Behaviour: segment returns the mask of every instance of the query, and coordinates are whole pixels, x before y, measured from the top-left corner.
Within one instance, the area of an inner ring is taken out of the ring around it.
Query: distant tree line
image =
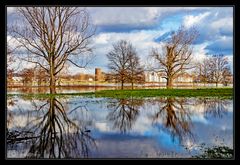
[[[185,29],[182,25],[177,31],[172,33],[170,37],[162,47],[162,52],[154,47],[149,55],[158,64],[157,69],[151,66],[151,70],[163,73],[163,78],[167,79],[166,84],[166,88],[173,88],[173,81],[182,74],[189,70],[194,70],[194,74],[197,82],[210,83],[215,83],[217,87],[220,82],[226,85],[230,82],[229,78],[231,75],[230,67],[227,58],[223,54],[214,55],[205,59],[201,62],[193,63],[192,58],[193,47],[193,43],[198,36],[198,32],[195,28]],[[131,83],[132,89],[134,83],[139,83],[144,82],[144,71],[143,66],[140,65],[140,58],[136,50],[131,43],[125,40],[121,40],[113,44],[113,48],[107,55],[109,62],[108,66],[111,71],[113,76],[116,81],[121,83],[121,89],[123,89],[125,83]]]
[[[196,63],[195,71],[196,79],[199,83],[200,82],[204,83],[204,85],[207,83],[215,83],[217,88],[219,83],[222,83],[224,85],[228,85],[229,81],[230,81],[229,78],[232,74],[231,73],[230,67],[227,58],[222,54],[218,54],[210,57],[206,58],[201,62]]]

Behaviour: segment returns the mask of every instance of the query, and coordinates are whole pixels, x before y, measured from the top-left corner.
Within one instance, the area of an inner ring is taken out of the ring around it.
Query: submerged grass
[[[226,146],[215,146],[212,148],[205,148],[202,154],[194,156],[193,157],[193,158],[206,159],[232,159],[233,157],[233,153],[234,153],[233,149],[230,148]]]
[[[40,93],[38,94],[8,94],[7,97],[16,96],[28,97],[33,98],[31,97],[38,98],[45,98],[54,97],[77,96],[100,97],[119,98],[123,98],[134,97],[138,98],[151,97],[161,97],[159,96],[166,97],[211,97],[228,98],[232,98],[233,96],[233,88],[202,88],[198,89],[145,89],[125,90],[106,90],[93,92],[83,93],[67,93],[47,94]]]

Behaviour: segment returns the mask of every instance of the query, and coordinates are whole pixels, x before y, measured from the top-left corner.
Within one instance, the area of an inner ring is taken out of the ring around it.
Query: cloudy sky
[[[141,63],[144,64],[149,60],[148,57],[150,50],[154,47],[160,47],[171,32],[178,29],[182,25],[188,28],[193,26],[196,27],[200,34],[194,45],[194,53],[193,51],[194,60],[200,60],[209,55],[216,54],[222,54],[227,55],[230,63],[231,69],[232,71],[233,65],[233,7],[87,7],[93,22],[97,28],[97,32],[93,39],[94,51],[95,58],[93,61],[84,72],[88,72],[93,73],[95,67],[101,67],[104,71],[108,71],[107,66],[108,61],[107,60],[106,55],[112,47],[112,43],[114,43],[121,39],[125,39],[131,42],[136,48],[138,53],[141,58]],[[14,17],[10,14],[14,12],[14,8],[8,8],[8,21],[13,21]],[[80,68],[70,67],[69,71],[72,73],[83,72],[83,70],[78,70]]]

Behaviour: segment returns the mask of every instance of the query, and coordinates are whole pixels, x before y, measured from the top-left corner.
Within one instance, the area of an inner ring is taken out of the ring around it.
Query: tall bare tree
[[[198,62],[196,63],[195,72],[196,75],[199,81],[204,83],[204,87],[209,80],[210,68],[210,63],[209,59],[210,60],[209,58],[205,58],[205,59],[202,60],[204,61]]]
[[[137,65],[136,58],[136,52],[134,48],[131,43],[126,41],[127,40],[121,40],[114,44],[113,45],[113,50],[110,51],[107,55],[107,57],[109,61],[108,67],[110,68],[112,72],[115,76],[115,79],[119,82],[121,82],[121,89],[123,89],[124,83],[128,81],[129,79],[130,62],[132,65],[132,70],[135,71]],[[135,60],[136,64],[134,64],[134,60]],[[130,61],[131,59],[131,63]]]
[[[21,74],[22,80],[24,86],[31,85],[32,85],[34,77],[34,68],[26,68],[22,70],[20,74]]]
[[[218,86],[218,84],[223,81],[224,76],[223,75],[224,71],[226,71],[229,66],[229,64],[227,58],[227,57],[222,54],[216,54],[211,57],[210,64],[210,75],[211,81],[215,83],[217,88]]]
[[[151,56],[159,63],[160,67],[160,72],[164,72],[164,78],[166,78],[167,82],[167,88],[172,88],[173,86],[173,80],[180,74],[187,70],[193,68],[189,66],[189,65],[191,61],[192,51],[192,44],[198,35],[198,33],[195,28],[185,29],[185,28],[181,26],[176,32],[172,33],[171,37],[170,38],[165,44],[163,47],[163,51],[160,53],[157,49],[153,49],[151,53]]]
[[[86,66],[89,61],[89,55],[92,51],[90,44],[90,39],[94,34],[95,29],[90,23],[89,13],[85,9],[77,7],[21,7],[16,9],[23,20],[13,25],[8,28],[12,37],[16,39],[21,47],[22,54],[28,54],[21,57],[21,59],[38,65],[44,69],[48,74],[50,78],[50,92],[55,94],[56,90],[55,89],[56,77],[61,71],[65,66],[67,62],[81,68]]]
[[[228,84],[233,82],[232,75],[231,71],[229,66],[227,67],[223,70],[222,77],[223,77],[222,82],[226,87]]]
[[[7,51],[6,49],[7,55],[7,78],[8,80],[7,85],[9,85],[10,81],[12,81],[14,70],[11,68],[10,67],[15,60],[13,57],[13,53],[11,48],[10,47],[8,43],[7,46]]]
[[[136,52],[137,51],[133,48],[133,49],[129,51],[133,51],[130,54],[128,75],[128,80],[129,80],[131,84],[131,88],[133,89],[133,87],[134,83],[138,82],[139,83],[143,83],[144,81],[144,70],[142,66],[140,64],[140,59]]]

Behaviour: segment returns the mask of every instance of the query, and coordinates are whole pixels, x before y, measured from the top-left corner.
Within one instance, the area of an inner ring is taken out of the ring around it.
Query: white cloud
[[[90,12],[93,19],[94,24],[99,25],[114,25],[118,24],[127,25],[131,25],[138,26],[142,24],[149,24],[153,23],[154,18],[156,17],[158,13],[156,10],[157,9],[149,10],[145,8],[141,8],[123,7],[90,7],[92,8],[88,8]]]
[[[97,67],[98,65],[102,67],[104,66],[107,67],[108,60],[107,59],[106,55],[112,48],[112,44],[122,39],[125,40],[130,41],[135,48],[136,48],[137,52],[142,60],[142,64],[144,63],[152,47],[160,47],[160,44],[157,43],[152,40],[157,37],[165,33],[165,31],[161,31],[155,30],[157,31],[149,30],[140,30],[142,31],[137,31],[130,33],[113,33],[115,32],[109,33],[101,33],[95,36],[93,40],[95,46],[95,50],[94,54],[96,55],[95,64]]]
[[[227,28],[232,29],[233,27],[233,17],[225,17],[227,18],[218,19],[212,22],[210,25],[211,28]]]
[[[157,38],[165,33],[171,30],[167,28],[160,29],[162,20],[167,18],[174,22],[178,21],[187,27],[196,26],[200,32],[199,43],[195,45],[193,54],[195,62],[204,59],[208,54],[206,47],[220,45],[222,48],[227,46],[231,48],[233,21],[232,8],[230,7],[225,8],[221,7],[144,7],[87,7],[94,23],[100,27],[103,26],[110,26],[114,30],[123,25],[127,29],[131,29],[130,32],[124,32],[118,33],[117,30],[113,32],[98,33],[93,37],[94,53],[96,57],[92,64],[87,69],[83,70],[73,66],[69,68],[70,72],[75,73],[81,72],[90,73],[88,72],[94,73],[94,67],[100,67],[106,69],[108,61],[106,55],[112,48],[112,44],[117,42],[118,40],[123,39],[130,41],[135,46],[138,53],[144,63],[148,61],[147,57],[152,47],[158,47],[161,52],[161,43],[155,43],[153,39]],[[131,27],[146,27],[158,24],[157,28],[150,30],[135,30]],[[8,12],[11,12],[15,10],[14,8],[8,7]],[[11,41],[10,45],[16,46],[16,41],[15,43]],[[176,19],[177,14],[180,18]]]
[[[201,23],[202,19],[203,20],[210,15],[210,12],[206,12],[204,13],[200,13],[200,14],[196,16],[190,15],[185,16],[183,19],[183,25],[188,28],[194,26],[195,26]]]
[[[142,26],[147,27],[157,23],[159,23],[159,21],[165,17],[178,12],[181,12],[193,10],[203,10],[204,8],[181,7],[180,7],[88,7],[87,9],[89,10],[91,15],[93,19],[94,24],[99,25],[123,25],[134,26],[134,27],[138,26]]]
[[[193,62],[200,62],[204,60],[207,56],[207,52],[205,48],[208,44],[209,43],[201,43],[203,44],[199,44],[194,46],[193,55]]]

